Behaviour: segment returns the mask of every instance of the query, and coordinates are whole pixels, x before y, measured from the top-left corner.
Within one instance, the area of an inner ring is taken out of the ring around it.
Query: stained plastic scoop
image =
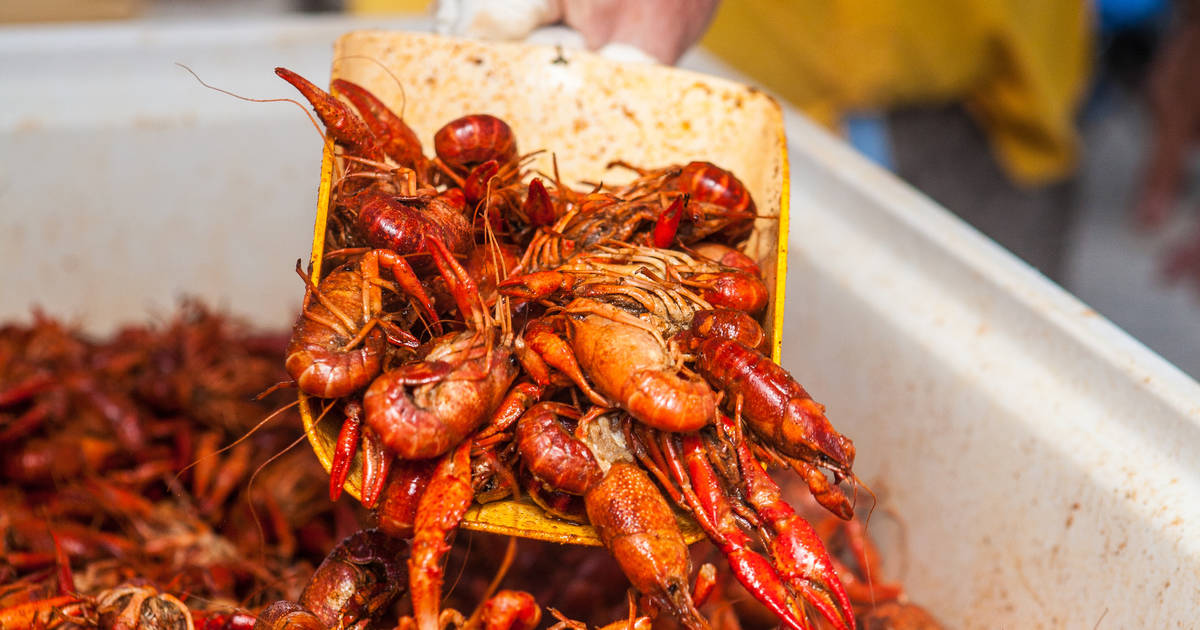
[[[764,328],[771,336],[772,358],[778,362],[786,259],[787,203],[787,159],[782,114],[776,102],[755,89],[722,79],[653,64],[623,64],[589,53],[528,44],[474,42],[413,33],[358,31],[342,36],[335,45],[332,77],[353,81],[369,90],[402,115],[429,151],[434,133],[445,122],[465,114],[487,112],[504,119],[515,131],[523,151],[545,147],[531,167],[545,173],[553,172],[552,152],[564,181],[614,181],[621,175],[605,167],[616,159],[649,166],[687,163],[695,159],[709,160],[737,173],[750,191],[762,215],[744,250],[761,265],[772,293]],[[592,527],[547,516],[527,498],[472,506],[464,518],[463,528],[564,543],[597,545],[601,543]],[[317,425],[313,401],[301,394],[300,409],[309,442],[327,472],[340,425],[330,417]],[[312,250],[313,280],[319,278],[333,174],[332,144],[325,145]],[[361,492],[361,456],[357,454],[344,489],[357,499]],[[704,536],[692,519],[676,513],[686,540],[691,543]]]

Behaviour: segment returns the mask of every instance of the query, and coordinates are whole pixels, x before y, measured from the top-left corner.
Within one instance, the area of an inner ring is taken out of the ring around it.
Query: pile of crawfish
[[[881,581],[878,558],[841,486],[853,477],[854,448],[794,378],[763,355],[766,337],[758,322],[769,296],[757,264],[737,249],[759,217],[747,190],[733,174],[706,162],[635,171],[630,184],[576,189],[531,169],[507,123],[488,115],[465,116],[437,131],[432,159],[401,118],[359,85],[334,80],[332,95],[280,68],[316,109],[338,154],[320,274],[299,273],[307,289],[292,335],[256,335],[192,302],[165,325],[128,327],[109,341],[96,342],[49,318],[0,328],[0,556],[0,629],[141,628],[258,630],[368,628],[499,630],[682,627],[897,628],[938,627],[925,611],[908,603],[900,585]],[[465,533],[451,543],[469,505],[506,499],[534,502],[552,517],[592,525],[606,551]],[[279,383],[296,384],[317,421],[340,423],[329,479],[302,440],[296,406]],[[772,466],[795,471],[805,496],[795,512],[767,471]],[[712,543],[688,548],[677,524],[676,511],[690,515]],[[360,471],[360,507],[341,496],[351,470]],[[715,571],[721,555],[731,570]]]
[[[576,189],[531,167],[508,123],[488,114],[474,114],[451,121],[434,134],[434,157],[427,157],[414,131],[385,104],[360,85],[337,78],[328,93],[282,67],[275,72],[302,92],[321,120],[337,156],[326,230],[323,273],[313,278],[296,266],[308,289],[287,353],[287,371],[323,421],[341,422],[330,472],[330,497],[338,498],[352,468],[361,468],[361,500],[384,534],[409,541],[407,567],[413,615],[400,625],[438,630],[451,612],[442,608],[443,564],[453,536],[470,504],[527,497],[555,518],[591,524],[640,597],[624,625],[671,619],[693,630],[710,624],[698,607],[716,587],[715,569],[707,563],[692,577],[692,561],[671,505],[690,515],[725,558],[736,580],[785,627],[853,628],[874,614],[883,591],[846,589],[840,576],[853,574],[830,555],[813,526],[790,507],[765,469],[774,465],[795,471],[818,503],[841,520],[854,516],[842,482],[853,482],[853,442],[838,433],[802,385],[764,354],[767,337],[759,324],[769,294],[757,262],[738,250],[759,217],[750,194],[734,174],[705,161],[648,170],[623,163],[609,165],[634,171],[630,184]],[[541,614],[531,596],[514,614],[470,618],[493,627],[533,628]]]
[[[325,553],[357,528],[353,505],[332,505],[322,494],[324,478],[311,451],[294,448],[263,466],[297,439],[300,421],[294,408],[285,409],[246,439],[239,440],[281,404],[281,394],[258,401],[254,396],[287,377],[280,365],[288,337],[258,334],[191,301],[173,319],[156,326],[129,326],[107,341],[93,341],[57,321],[37,313],[32,324],[0,326],[0,478],[0,628],[95,627],[137,627],[144,611],[159,627],[190,628],[202,621],[255,623],[247,612],[279,599],[296,599]]]

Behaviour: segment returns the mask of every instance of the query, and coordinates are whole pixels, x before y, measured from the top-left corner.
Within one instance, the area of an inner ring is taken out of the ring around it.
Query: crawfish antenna
[[[193,70],[188,66],[179,62],[175,62],[176,65],[182,68],[189,73],[203,86],[207,88],[241,100],[257,103],[287,102],[296,105],[306,114],[316,130],[324,138],[325,134],[314,116],[305,106],[295,99],[285,98],[260,99],[243,96],[233,92],[210,84],[205,81]]]

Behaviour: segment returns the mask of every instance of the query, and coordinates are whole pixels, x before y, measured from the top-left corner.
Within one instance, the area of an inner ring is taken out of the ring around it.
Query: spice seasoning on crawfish
[[[30,327],[11,325],[0,328],[0,345],[6,358],[0,365],[0,417],[28,418],[33,409],[38,421],[8,424],[5,440],[4,485],[0,489],[0,618],[5,628],[22,626],[12,619],[89,627],[135,626],[143,610],[158,616],[164,627],[186,622],[189,614],[211,608],[256,607],[272,598],[295,598],[313,566],[340,536],[335,515],[352,507],[331,505],[319,492],[323,479],[311,453],[294,449],[248,484],[257,467],[282,451],[300,432],[299,416],[290,408],[225,453],[217,449],[242,437],[287,399],[278,393],[258,402],[253,397],[286,377],[282,364],[287,336],[257,334],[195,302],[186,302],[176,316],[156,326],[127,327],[108,340],[93,340],[39,313]],[[261,533],[250,509],[259,514]]]
[[[390,298],[353,311],[401,327],[421,344],[410,353],[390,352],[378,376],[325,398],[363,404],[369,424],[388,451],[369,455],[400,460],[378,498],[377,519],[389,531],[421,541],[408,567],[419,609],[413,622],[425,630],[435,625],[443,559],[468,502],[528,495],[549,514],[572,520],[586,518],[650,604],[645,614],[667,610],[692,629],[707,625],[691,596],[686,548],[662,493],[698,518],[709,538],[727,555],[736,576],[790,628],[807,628],[810,609],[835,628],[854,627],[854,611],[822,542],[784,500],[763,466],[776,461],[793,468],[823,505],[844,519],[852,512],[841,482],[853,480],[854,447],[792,376],[762,355],[766,337],[756,320],[770,297],[759,266],[738,249],[760,217],[747,188],[733,173],[706,161],[648,169],[615,162],[637,172],[630,184],[579,190],[528,170],[512,128],[495,116],[478,112],[449,122],[434,134],[435,157],[425,158],[398,116],[353,88],[339,89],[348,105],[281,71],[315,107],[335,145],[335,172],[326,241],[336,247],[359,243],[413,258],[416,279],[435,297],[436,319],[452,331],[435,334],[412,317],[391,283],[371,281]],[[357,419],[351,417],[334,451],[337,486],[356,451]],[[445,487],[442,502],[421,496],[423,488]],[[354,351],[370,334],[343,341],[339,351]],[[487,283],[464,269],[488,274]]]

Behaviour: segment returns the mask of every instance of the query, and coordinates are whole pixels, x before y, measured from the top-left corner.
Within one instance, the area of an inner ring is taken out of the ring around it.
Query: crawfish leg
[[[460,313],[465,318],[470,317],[472,327],[477,330],[482,329],[486,326],[484,319],[485,313],[476,302],[479,300],[477,285],[474,280],[461,264],[454,258],[452,253],[446,246],[443,241],[435,236],[429,236],[426,240],[429,251],[447,286],[455,300]]]
[[[431,299],[420,282],[412,268],[403,256],[391,250],[376,249],[367,255],[376,258],[378,262],[389,270],[398,285],[413,299],[425,316],[436,334],[441,334],[441,324],[433,306]]]
[[[419,630],[438,630],[438,617],[444,568],[441,561],[450,548],[447,539],[457,528],[473,497],[469,452],[472,443],[464,441],[440,461],[432,479],[418,504],[411,556],[409,560],[409,576],[414,614]]]
[[[685,194],[680,197],[676,197],[669,207],[660,214],[655,223],[652,234],[652,243],[655,248],[667,248],[674,242],[683,213],[684,208],[688,202],[689,195]]]
[[[527,348],[538,356],[543,362],[565,374],[579,387],[593,404],[604,407],[614,406],[605,397],[594,390],[584,375],[573,350],[567,342],[555,332],[552,324],[545,320],[536,320],[528,325],[523,339]],[[548,375],[537,375],[543,379],[545,384],[549,383]]]
[[[475,439],[477,443],[492,437],[507,430],[533,405],[539,400],[544,390],[542,386],[526,382],[522,382],[513,386],[506,395],[495,412],[493,413],[488,425],[476,434]]]
[[[356,400],[350,400],[344,406],[345,418],[339,432],[330,468],[330,479],[329,494],[330,500],[336,502],[340,497],[350,469],[350,465],[359,443],[363,418],[361,403]]]
[[[362,500],[363,507],[370,509],[375,507],[382,493],[390,468],[393,457],[386,449],[380,436],[371,427],[364,427],[363,435]]]
[[[772,532],[768,540],[778,572],[837,628],[854,628],[853,608],[828,553],[813,527],[798,515],[783,499],[779,488],[753,456],[747,443],[741,440],[735,447],[748,501]],[[737,422],[722,415],[719,421],[728,425]],[[735,435],[737,430],[729,427],[728,434]]]
[[[614,556],[633,586],[659,606],[670,611],[690,630],[708,630],[708,624],[693,604],[688,583],[690,564],[688,549],[669,506],[647,474],[635,465],[625,462],[615,462],[600,482],[594,485],[584,497],[589,519],[605,546]]]
[[[708,460],[703,441],[697,433],[682,436],[684,463],[679,457],[669,436],[663,436],[663,441],[670,470],[677,483],[684,489],[683,495],[709,538],[722,552],[735,576],[742,585],[777,616],[787,627],[796,630],[806,630],[808,626],[801,611],[781,580],[779,575],[766,559],[752,550],[750,537],[736,524],[729,500]]]
[[[526,199],[522,206],[522,210],[532,225],[539,226],[547,226],[552,224],[556,219],[555,207],[541,179],[535,177],[530,182]]]

